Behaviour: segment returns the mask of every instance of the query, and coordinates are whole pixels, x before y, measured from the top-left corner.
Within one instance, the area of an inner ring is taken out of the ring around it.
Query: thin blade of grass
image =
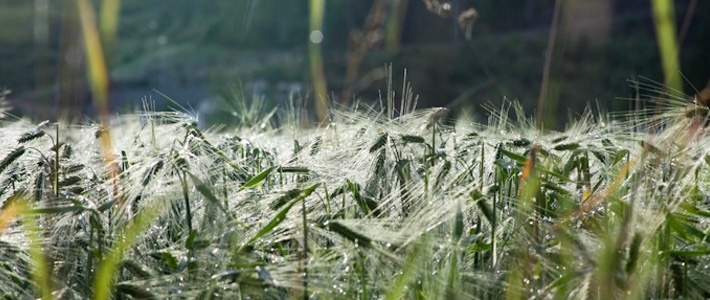
[[[116,179],[120,172],[120,170],[113,153],[113,148],[109,131],[109,96],[108,92],[109,84],[109,75],[101,43],[101,39],[96,24],[96,18],[93,6],[89,0],[76,0],[83,37],[85,54],[86,54],[88,74],[92,97],[99,115],[101,128],[101,133],[98,137],[101,147],[101,152],[108,172],[111,178]],[[120,193],[119,180],[114,180],[114,194],[119,198],[121,205],[124,201]]]
[[[479,190],[475,190],[470,193],[470,196],[477,206],[484,217],[489,223],[489,224],[493,224],[495,220],[494,219],[493,213],[491,208],[484,200],[484,196]]]
[[[86,207],[81,206],[71,205],[72,206],[67,206],[47,207],[28,210],[27,213],[32,214],[58,214],[72,212],[80,212],[86,210]]]
[[[393,285],[388,288],[388,292],[385,297],[386,300],[406,299],[405,288],[409,282],[413,280],[418,273],[419,268],[418,267],[421,262],[425,257],[424,252],[424,248],[428,242],[419,240],[414,245],[404,262],[404,265],[400,274],[396,279]]]
[[[163,168],[164,164],[163,159],[159,160],[150,167],[145,173],[143,177],[143,181],[142,184],[144,187],[147,186],[156,174],[158,172]]]
[[[266,179],[268,176],[276,167],[269,167],[261,172],[245,183],[236,191],[239,192],[252,187],[256,185]]]
[[[224,213],[228,216],[231,217],[231,216],[227,210],[222,204],[222,203],[214,194],[209,187],[196,176],[190,172],[186,172],[190,177],[197,190],[211,203],[216,206]]]
[[[117,293],[123,295],[127,295],[134,299],[140,299],[149,300],[156,299],[158,298],[145,287],[127,283],[120,283],[116,285]]]
[[[122,238],[118,238],[115,243],[111,248],[107,257],[101,261],[97,269],[94,285],[94,295],[93,299],[102,300],[111,298],[112,291],[112,287],[114,283],[114,278],[118,270],[118,266],[126,250],[132,247],[142,233],[146,231],[150,225],[162,211],[164,205],[163,201],[155,201],[136,216],[126,229],[117,234]]]
[[[28,209],[28,202],[27,198],[23,192],[19,192],[9,198],[8,203],[0,215],[0,232],[16,217],[22,215],[22,220],[29,238],[32,267],[32,278],[39,288],[41,300],[49,300],[53,299],[51,280],[51,273],[48,267],[46,256],[43,251],[42,238],[42,232],[36,221],[35,216],[27,213]]]
[[[305,189],[300,196],[294,199],[283,207],[269,222],[242,246],[242,248],[253,243],[271,231],[283,221],[290,210],[294,205],[308,197],[320,184],[319,183],[311,186]]]
[[[675,18],[674,5],[672,0],[651,0],[655,27],[658,45],[664,74],[665,82],[668,88],[681,92],[683,87],[680,75],[680,66],[678,56],[678,48],[676,34],[676,22]]]
[[[337,221],[329,221],[327,224],[328,229],[339,234],[340,235],[351,241],[359,246],[363,247],[368,248],[372,247],[371,239],[368,237],[348,227]]]
[[[99,26],[104,48],[107,51],[106,56],[110,60],[111,55],[110,55],[113,48],[118,25],[121,4],[121,0],[103,0],[100,13],[100,22]]]

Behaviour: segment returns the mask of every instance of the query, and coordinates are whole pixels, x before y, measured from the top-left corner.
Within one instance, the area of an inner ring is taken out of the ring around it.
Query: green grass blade
[[[406,299],[405,288],[407,284],[413,280],[418,273],[420,264],[424,257],[423,253],[426,246],[427,242],[419,240],[413,246],[410,252],[404,262],[404,265],[400,274],[396,279],[393,285],[389,287],[385,299],[387,300]]]
[[[369,248],[373,245],[370,238],[356,231],[351,229],[348,227],[337,221],[329,221],[326,226],[327,226],[329,230],[335,232],[349,240],[362,247]]]
[[[70,205],[72,206],[67,206],[47,207],[29,210],[28,213],[33,214],[59,214],[64,213],[75,212],[73,213],[80,212],[86,210],[86,207],[74,205]]]
[[[112,291],[112,287],[114,283],[114,278],[125,251],[132,247],[142,233],[146,231],[152,223],[161,212],[164,205],[163,201],[155,201],[151,205],[140,212],[128,226],[127,228],[118,234],[121,238],[117,239],[109,252],[108,256],[101,261],[98,267],[94,283],[94,295],[93,299],[102,300],[111,298]]]
[[[670,0],[651,0],[658,45],[664,74],[665,82],[668,88],[681,92],[683,88],[680,73],[680,63],[679,63],[675,22],[674,1]]]
[[[221,201],[214,195],[209,187],[196,176],[189,172],[187,172],[196,188],[208,201],[219,208],[223,212],[228,216],[231,216],[223,205]]]
[[[304,190],[300,196],[294,199],[283,207],[268,223],[242,246],[242,248],[253,243],[265,235],[270,232],[283,221],[290,210],[294,205],[308,197],[320,184],[315,184]]]
[[[267,178],[270,173],[277,168],[275,167],[269,167],[258,174],[248,181],[243,185],[239,188],[237,192],[240,192],[244,190],[252,187],[258,184]]]
[[[277,171],[279,172],[286,173],[309,173],[310,171],[310,169],[306,167],[290,166],[280,166],[282,167],[278,167]]]
[[[130,299],[137,299],[148,300],[159,299],[145,287],[133,284],[125,283],[121,283],[116,285],[117,294],[122,295],[126,295],[130,296]]]
[[[51,272],[48,266],[46,256],[42,249],[43,249],[41,231],[37,225],[35,218],[30,215],[26,215],[23,219],[27,227],[30,234],[30,246],[33,265],[33,273],[32,278],[37,283],[40,288],[40,295],[43,300],[53,300],[51,280]]]
[[[143,177],[142,186],[147,186],[156,174],[157,173],[163,168],[164,164],[163,159],[159,160],[150,167],[145,173]]]
[[[300,195],[302,191],[299,189],[291,189],[273,201],[270,205],[271,209],[276,210],[280,208],[284,205],[288,203]]]
[[[457,209],[455,214],[453,230],[453,235],[452,233],[455,242],[459,241],[463,235],[464,229],[464,218],[460,203],[457,205]]]
[[[111,53],[113,49],[116,33],[118,28],[118,24],[120,12],[121,0],[103,0],[100,13],[100,21],[99,28],[103,42],[104,49],[107,53],[106,57],[110,62]]]
[[[484,217],[490,224],[494,224],[494,218],[492,210],[485,201],[484,195],[478,190],[475,190],[470,193],[470,196],[477,206]]]
[[[35,215],[27,213],[28,209],[28,200],[24,193],[20,192],[7,199],[0,216],[0,232],[13,219],[21,215],[29,240],[30,253],[32,265],[32,279],[39,288],[40,299],[49,300],[53,299],[51,280],[51,271],[48,265],[46,256],[43,251],[42,238],[42,231],[38,225]]]
[[[526,160],[526,157],[523,155],[517,154],[507,150],[501,147],[499,149],[503,155],[507,156],[508,157],[516,162],[520,165],[524,164]]]

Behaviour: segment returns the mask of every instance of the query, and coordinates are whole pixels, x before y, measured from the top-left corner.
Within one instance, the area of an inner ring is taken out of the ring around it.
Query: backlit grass
[[[119,174],[108,174],[100,147],[102,130],[98,124],[72,125],[45,123],[36,126],[23,121],[4,121],[0,130],[0,196],[2,221],[0,227],[0,293],[7,299],[55,298],[60,299],[110,298],[121,299],[193,298],[202,299],[288,299],[292,298],[339,299],[570,299],[710,298],[710,267],[708,234],[710,230],[710,150],[706,127],[708,108],[694,106],[689,98],[669,92],[662,108],[614,117],[586,113],[561,132],[539,132],[516,104],[506,103],[492,110],[486,124],[465,119],[442,123],[439,109],[416,110],[393,107],[394,92],[381,107],[329,112],[333,120],[325,126],[303,129],[295,112],[286,113],[277,127],[273,119],[250,127],[216,131],[197,128],[197,120],[183,113],[146,111],[111,119],[111,138]]]

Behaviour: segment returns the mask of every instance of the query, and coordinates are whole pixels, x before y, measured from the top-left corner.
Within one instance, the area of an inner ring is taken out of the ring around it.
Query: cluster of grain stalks
[[[99,126],[42,123],[38,126],[7,120],[0,129],[0,204],[0,292],[4,299],[83,299],[87,298],[146,299],[284,299],[298,297],[318,299],[517,299],[530,298],[574,299],[710,298],[710,200],[710,149],[705,127],[692,127],[698,114],[687,115],[681,107],[663,108],[666,114],[615,121],[587,113],[562,132],[538,132],[517,106],[508,103],[492,111],[488,124],[476,124],[460,118],[453,126],[437,122],[442,112],[435,109],[398,112],[379,110],[333,112],[329,126],[303,130],[290,123],[276,129],[258,127],[218,132],[198,129],[196,120],[180,113],[146,113],[119,117],[112,123],[112,138],[121,174],[109,176],[98,144]]]

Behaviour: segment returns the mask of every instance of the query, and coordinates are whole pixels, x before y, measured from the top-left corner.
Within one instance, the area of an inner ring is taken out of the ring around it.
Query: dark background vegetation
[[[392,63],[395,90],[400,90],[405,69],[421,107],[450,105],[457,112],[465,108],[480,113],[482,103],[499,103],[503,98],[518,99],[529,112],[533,111],[540,88],[548,35],[554,9],[554,0],[449,1],[452,17],[442,17],[427,9],[423,0],[381,1],[386,4],[379,12],[372,8],[379,0],[327,0],[323,30],[324,66],[332,103],[351,103],[353,98],[373,104],[386,86],[383,65]],[[217,122],[228,122],[231,114],[228,103],[240,94],[276,105],[295,99],[308,107],[313,107],[307,53],[308,34],[308,1],[250,0],[229,1],[155,0],[151,1],[123,0],[117,39],[107,50],[111,72],[111,105],[113,113],[139,109],[143,99],[151,99],[157,110],[171,106],[157,90]],[[565,121],[568,112],[577,113],[590,103],[609,110],[629,109],[629,103],[618,98],[633,97],[634,91],[626,80],[643,76],[662,82],[663,78],[650,5],[648,0],[564,1],[558,41],[551,63],[550,92],[547,105]],[[33,0],[29,1],[0,0],[0,86],[12,90],[9,99],[17,114],[37,119],[49,119],[93,113],[86,77],[79,25],[74,1]],[[709,1],[697,1],[685,34],[683,25],[691,0],[677,0],[675,4],[675,16],[682,41],[680,59],[688,96],[694,94],[693,86],[702,90],[710,75],[710,23],[703,13],[710,11]],[[363,59],[353,64],[353,35],[377,31],[381,36],[359,54]],[[473,7],[479,15],[468,31],[458,25],[456,15]],[[367,29],[367,19],[378,13],[385,14],[385,25]],[[358,69],[355,80],[348,79],[346,74],[355,65]]]

